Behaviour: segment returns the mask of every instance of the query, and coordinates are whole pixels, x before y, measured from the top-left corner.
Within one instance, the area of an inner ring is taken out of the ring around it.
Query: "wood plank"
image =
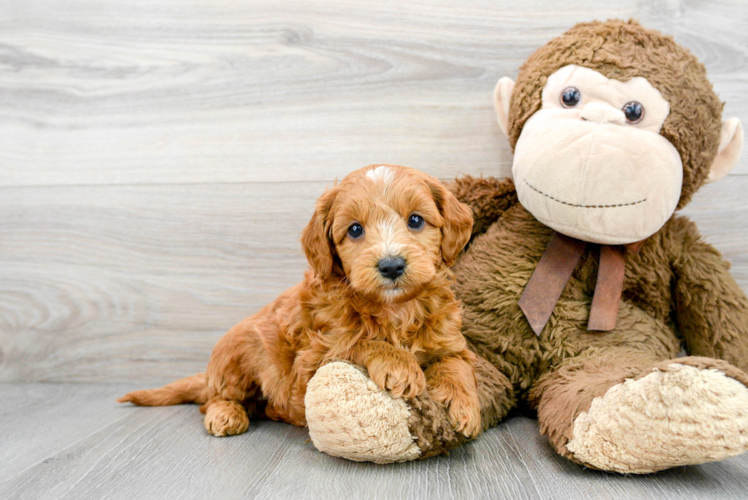
[[[0,384],[3,406],[0,412],[0,461],[0,492],[5,491],[2,483],[30,468],[59,453],[73,443],[86,438],[94,432],[112,424],[126,416],[128,412],[113,402],[119,393],[126,390],[127,386],[97,384]]]
[[[139,381],[143,384],[156,384],[204,370],[215,341],[237,322],[256,311],[301,279],[306,265],[297,237],[311,216],[315,198],[326,189],[324,183],[238,184],[0,188],[0,339],[0,381]],[[744,290],[748,288],[748,204],[748,176],[739,176],[705,187],[685,212],[699,224],[703,233],[733,264],[732,273]]]
[[[0,484],[0,490],[5,498],[126,498],[134,493],[147,498],[194,498],[196,490],[211,499],[210,493],[220,491],[224,498],[241,498],[244,491],[276,465],[279,453],[291,446],[305,446],[306,433],[303,429],[267,421],[257,423],[250,432],[235,439],[215,439],[207,434],[202,423],[202,416],[195,405],[146,409],[117,404],[113,398],[124,390],[122,386],[63,385],[61,389],[53,389],[58,384],[36,386],[38,393],[50,388],[54,391],[88,392],[88,400],[76,406],[57,402],[49,408],[66,412],[68,418],[49,422],[49,416],[26,412],[3,418],[3,428],[7,425],[22,429],[24,433],[4,435],[3,444],[26,446],[21,457],[26,462],[30,456],[38,457],[33,465],[14,473],[5,473],[6,477]],[[38,431],[38,426],[50,427],[32,444],[22,437]],[[54,431],[65,444],[60,449],[51,449],[50,440]],[[92,418],[85,418],[91,409],[108,409]]]
[[[1,384],[0,393],[28,403],[0,416],[0,459],[11,466],[0,471],[0,491],[4,498],[64,499],[127,498],[192,498],[301,499],[324,498],[502,499],[657,498],[742,499],[748,494],[748,454],[707,465],[683,467],[648,476],[624,476],[585,469],[555,454],[539,432],[536,420],[516,416],[448,455],[404,464],[382,465],[352,462],[324,455],[313,448],[304,429],[270,421],[253,421],[247,434],[226,438],[209,437],[202,426],[202,417],[195,406],[140,408],[115,404],[112,398],[126,388],[118,384]]]
[[[372,4],[344,0],[223,2],[158,0],[131,2],[4,1],[0,7],[0,57],[9,71],[0,71],[0,186],[244,182],[328,181],[368,162],[393,162],[430,170],[440,177],[452,177],[459,172],[507,175],[511,161],[510,151],[495,122],[491,101],[492,88],[502,75],[515,76],[522,61],[547,40],[582,20],[637,17],[647,26],[672,34],[704,62],[720,96],[728,102],[724,112],[748,122],[748,56],[748,7],[740,0],[700,2],[660,2],[575,0],[566,2],[514,1],[429,2],[386,0]],[[748,163],[743,159],[736,172],[748,174]]]
[[[203,371],[215,341],[236,323],[300,280],[307,265],[297,238],[310,217],[316,197],[324,191],[325,184],[294,184],[291,196],[287,184],[151,186],[0,189],[0,261],[0,349],[3,353],[2,379],[101,381],[142,379],[154,379]],[[176,365],[164,371],[164,363]]]

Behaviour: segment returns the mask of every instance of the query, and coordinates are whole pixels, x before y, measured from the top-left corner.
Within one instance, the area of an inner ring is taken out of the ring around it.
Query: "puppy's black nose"
[[[386,278],[394,280],[403,274],[406,266],[405,260],[400,257],[387,257],[378,262],[378,269],[381,275]]]

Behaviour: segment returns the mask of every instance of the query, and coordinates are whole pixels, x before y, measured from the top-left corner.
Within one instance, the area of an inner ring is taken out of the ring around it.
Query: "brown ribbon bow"
[[[586,242],[555,232],[552,237],[541,259],[531,277],[519,301],[519,305],[535,333],[539,336],[550,317],[588,242]],[[611,331],[615,326],[623,288],[625,269],[625,252],[637,253],[644,241],[641,241],[627,245],[601,245],[597,279],[588,324],[588,331]]]

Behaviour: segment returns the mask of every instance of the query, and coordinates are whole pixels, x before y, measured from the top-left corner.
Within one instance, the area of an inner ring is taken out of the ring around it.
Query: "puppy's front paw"
[[[411,398],[423,393],[426,388],[426,381],[425,376],[414,356],[406,352],[394,352],[387,355],[378,357],[370,362],[367,366],[370,378],[380,387],[391,392],[393,397],[400,397]]]
[[[246,411],[244,407],[235,401],[220,400],[213,403],[207,408],[204,424],[207,431],[211,434],[218,437],[240,434],[246,431],[249,425],[249,419]]]
[[[481,423],[481,419],[479,403],[475,397],[476,401],[472,401],[472,398],[456,398],[451,401],[448,410],[448,420],[458,433],[459,432],[471,439],[476,437],[480,433]]]

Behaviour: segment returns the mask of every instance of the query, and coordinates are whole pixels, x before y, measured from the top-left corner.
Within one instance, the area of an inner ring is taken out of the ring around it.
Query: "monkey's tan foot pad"
[[[641,378],[613,386],[603,396],[594,399],[589,410],[577,417],[573,425],[573,437],[566,446],[577,460],[599,469],[624,473],[648,473],[676,466],[702,463],[719,460],[740,454],[748,449],[748,387],[715,368],[701,368],[675,362],[655,370]]]
[[[342,362],[333,362],[320,368],[308,384],[305,400],[307,425],[311,439],[317,449],[328,454],[356,461],[369,461],[379,463],[387,463],[409,461],[418,458],[421,452],[410,433],[408,425],[410,411],[402,398],[393,398],[374,383],[358,367]]]

